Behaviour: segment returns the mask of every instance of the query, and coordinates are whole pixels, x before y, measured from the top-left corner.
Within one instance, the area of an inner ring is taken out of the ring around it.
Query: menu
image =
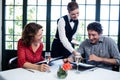
[[[95,67],[95,65],[88,64],[84,63],[78,63],[79,66],[87,68]],[[71,63],[76,65],[76,62],[71,62]]]
[[[55,61],[61,59],[63,57],[58,57],[54,58],[51,58],[49,64],[52,65],[52,61]],[[35,64],[39,64],[46,63],[46,60],[38,62]]]

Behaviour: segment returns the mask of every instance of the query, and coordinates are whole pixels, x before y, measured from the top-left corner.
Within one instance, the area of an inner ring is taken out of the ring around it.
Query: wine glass
[[[75,60],[77,67],[76,73],[79,73],[80,72],[78,68],[79,68],[79,64],[81,60],[81,56],[80,55],[76,55],[75,58]]]
[[[47,63],[48,64],[49,64],[51,57],[51,53],[49,52],[45,52],[45,59]]]
[[[49,52],[45,52],[45,59],[47,64],[49,65],[51,57],[51,53]],[[47,70],[47,72],[50,72],[50,70]]]

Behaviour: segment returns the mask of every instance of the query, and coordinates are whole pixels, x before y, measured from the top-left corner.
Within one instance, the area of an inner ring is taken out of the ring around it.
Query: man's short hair
[[[98,34],[102,34],[103,31],[102,26],[99,22],[93,22],[89,24],[88,23],[87,30],[93,30],[97,32]]]
[[[78,4],[76,3],[78,2],[73,1],[71,2],[69,2],[67,6],[67,9],[69,12],[79,8]]]

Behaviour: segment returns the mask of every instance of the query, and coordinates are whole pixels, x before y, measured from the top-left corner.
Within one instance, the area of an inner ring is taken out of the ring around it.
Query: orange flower
[[[68,70],[72,69],[72,65],[68,62],[67,62],[65,63],[64,63],[62,67],[64,71],[65,69],[65,71]]]

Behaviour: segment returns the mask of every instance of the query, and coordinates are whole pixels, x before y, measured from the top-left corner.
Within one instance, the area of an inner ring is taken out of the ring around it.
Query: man
[[[76,2],[72,1],[73,2],[69,2],[67,6],[67,9],[69,14],[62,17],[58,19],[57,23],[58,27],[57,25],[57,31],[55,36],[55,40],[54,38],[52,45],[52,50],[51,48],[52,52],[51,53],[52,57],[58,57],[63,56],[61,57],[65,58],[69,57],[71,54],[78,55],[80,54],[73,48],[73,44],[70,42],[74,39],[75,41],[75,35],[77,31],[78,27],[78,25],[79,21],[78,23],[79,9],[78,4]]]
[[[78,51],[83,54],[85,55],[86,59],[86,63],[92,64],[97,66],[100,67],[108,69],[112,69],[112,66],[115,65],[120,65],[120,55],[117,45],[114,40],[110,39],[112,38],[102,36],[103,29],[102,28],[101,24],[97,22],[94,22],[90,23],[87,27],[88,35],[89,39],[84,40],[80,45]]]

